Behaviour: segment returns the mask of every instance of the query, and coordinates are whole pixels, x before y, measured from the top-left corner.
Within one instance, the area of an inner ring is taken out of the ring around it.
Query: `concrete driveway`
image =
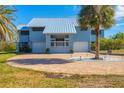
[[[74,56],[74,57],[85,56],[83,57],[88,56],[94,56],[94,54],[88,53],[74,53],[76,54],[71,55],[73,54],[25,54],[16,56],[8,60],[8,64],[15,67],[25,68],[41,71],[49,72],[62,73],[74,74],[78,74],[85,75],[83,74],[90,75],[95,74],[102,75],[111,74],[120,75],[124,75],[124,62],[78,62],[80,61],[76,62],[73,62],[68,59]]]

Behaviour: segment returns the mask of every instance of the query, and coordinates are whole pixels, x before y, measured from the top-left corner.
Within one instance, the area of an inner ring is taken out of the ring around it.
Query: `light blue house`
[[[19,52],[19,48],[26,44],[28,44],[30,48],[31,48],[33,53],[43,53],[47,50],[45,49],[49,49],[51,53],[67,53],[71,50],[73,50],[75,52],[86,52],[90,51],[90,46],[91,42],[95,42],[95,31],[91,31],[90,29],[83,29],[81,30],[79,26],[78,21],[76,18],[34,18],[26,25],[20,25],[18,26],[19,34],[19,41],[17,46]],[[104,31],[100,31],[100,37],[104,37]]]

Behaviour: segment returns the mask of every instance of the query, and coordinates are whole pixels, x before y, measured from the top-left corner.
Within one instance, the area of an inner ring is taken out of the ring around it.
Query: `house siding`
[[[49,34],[48,34],[46,34],[46,48],[50,48],[51,47],[50,43],[51,45],[50,36]]]
[[[29,36],[20,36],[20,42],[29,42]]]
[[[75,28],[77,32],[78,33],[74,34],[72,38],[73,42],[72,44],[75,44],[73,43],[76,42],[88,42],[88,49],[90,52],[91,47],[91,43],[90,45],[91,39],[91,32],[88,28],[88,30],[84,30],[84,31],[79,28],[80,27],[75,27]],[[72,46],[73,46],[74,45],[72,45]]]
[[[96,40],[96,35],[92,35],[91,33],[91,42],[95,42]],[[101,31],[100,38],[104,38],[104,31]]]
[[[90,38],[91,32],[90,30],[86,31],[81,31],[79,27],[75,27],[75,28],[77,32],[77,33],[73,35],[73,42],[81,41],[84,42],[82,41],[86,42],[90,42]]]
[[[42,42],[46,42],[46,37],[43,33],[43,31],[32,31],[31,27],[29,31],[30,33],[29,37],[31,42],[39,41]]]
[[[21,31],[24,31],[22,30],[20,31],[19,32],[19,42],[28,42],[29,40],[29,36],[25,35],[21,35]]]

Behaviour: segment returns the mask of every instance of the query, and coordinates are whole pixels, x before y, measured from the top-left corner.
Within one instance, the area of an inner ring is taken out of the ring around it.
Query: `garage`
[[[45,47],[46,49],[45,45],[47,45],[43,42],[33,42],[32,45],[32,52],[35,53],[44,53],[45,51]]]
[[[73,46],[74,52],[85,52],[89,51],[89,46],[88,42],[74,42]]]

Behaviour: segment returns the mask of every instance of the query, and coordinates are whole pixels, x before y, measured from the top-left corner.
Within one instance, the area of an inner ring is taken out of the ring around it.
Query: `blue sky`
[[[17,11],[15,15],[16,15],[17,18],[16,19],[14,22],[16,25],[23,24],[27,24],[32,18],[37,17],[45,17],[49,18],[54,17],[76,17],[78,14],[80,10],[80,6],[72,5],[40,5],[42,6],[34,5],[17,5],[16,7]],[[124,6],[117,6],[116,9],[115,15],[116,23],[113,27],[105,31],[105,36],[107,37],[112,36],[112,35],[117,33],[118,32],[124,32]]]

